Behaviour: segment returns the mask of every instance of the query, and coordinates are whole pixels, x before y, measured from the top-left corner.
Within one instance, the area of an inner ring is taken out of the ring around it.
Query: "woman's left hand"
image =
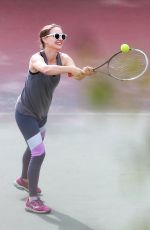
[[[93,74],[93,67],[87,66],[85,68],[84,66],[82,70],[85,76],[88,76]]]
[[[93,71],[93,67],[86,66],[85,68],[84,66],[80,74],[74,77],[75,79],[80,80],[81,80],[87,76],[88,76],[92,75]]]

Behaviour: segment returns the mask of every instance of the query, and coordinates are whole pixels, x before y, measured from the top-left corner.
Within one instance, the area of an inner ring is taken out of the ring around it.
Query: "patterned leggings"
[[[37,189],[39,178],[41,165],[42,165],[45,155],[45,148],[43,142],[45,135],[46,130],[45,125],[47,120],[47,116],[42,120],[38,120],[32,116],[25,115],[20,113],[17,110],[15,113],[15,118],[19,128],[27,144],[27,148],[23,156],[23,158],[22,163],[23,161],[22,169],[22,173],[21,177],[24,179],[28,179],[29,181],[29,196],[37,196]]]

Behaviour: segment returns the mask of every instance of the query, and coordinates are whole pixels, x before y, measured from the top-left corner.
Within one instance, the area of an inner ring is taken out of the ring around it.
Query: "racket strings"
[[[136,50],[132,50],[127,53],[122,53],[122,52],[113,57],[110,61],[108,65],[108,68],[109,74],[119,79],[130,79],[135,78],[143,74],[145,71],[147,65],[147,61],[145,57],[144,53],[141,52]]]

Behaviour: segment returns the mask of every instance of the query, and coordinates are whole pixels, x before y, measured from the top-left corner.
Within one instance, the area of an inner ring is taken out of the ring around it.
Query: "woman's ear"
[[[46,43],[47,39],[47,37],[43,37],[41,38],[44,44]]]

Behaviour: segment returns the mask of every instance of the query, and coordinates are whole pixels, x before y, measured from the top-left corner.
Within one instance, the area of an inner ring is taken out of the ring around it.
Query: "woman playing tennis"
[[[82,69],[78,68],[70,56],[64,53],[60,52],[67,36],[67,35],[63,33],[61,26],[54,24],[43,27],[40,33],[40,39],[42,47],[41,51],[34,54],[31,58],[29,62],[29,69],[28,76],[26,79],[24,87],[21,94],[18,99],[16,104],[15,115],[16,121],[21,132],[27,144],[27,147],[24,153],[22,163],[22,172],[20,177],[15,180],[14,184],[18,189],[25,190],[29,192],[29,196],[26,202],[25,206],[25,210],[37,213],[48,213],[52,210],[46,205],[42,201],[39,196],[41,190],[38,186],[39,177],[40,173],[40,169],[45,156],[45,149],[43,141],[45,134],[45,127],[48,113],[51,102],[52,101],[53,93],[60,80],[60,75],[65,74],[73,76],[75,79],[80,80],[86,76],[91,74],[93,71],[93,67],[85,67]]]

